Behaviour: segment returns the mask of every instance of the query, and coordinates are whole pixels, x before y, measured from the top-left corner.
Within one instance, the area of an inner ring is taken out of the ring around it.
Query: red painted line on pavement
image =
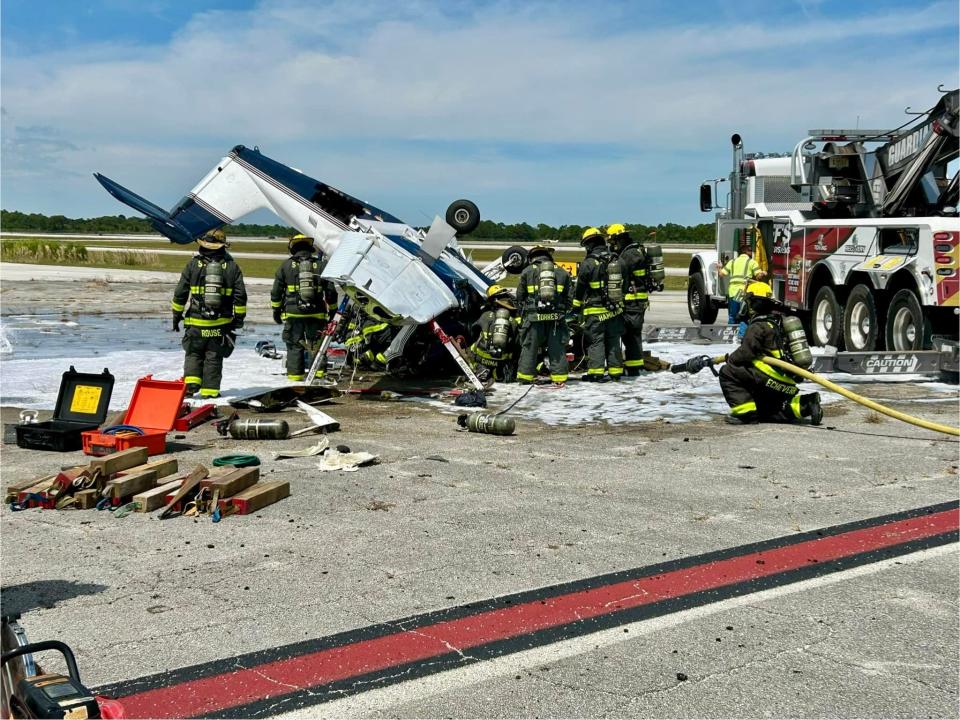
[[[332,648],[131,694],[121,699],[129,717],[190,717],[219,711],[455,652],[468,652],[471,648],[635,607],[782,573],[815,564],[832,561],[958,530],[958,510],[946,511],[831,535],[773,549],[741,555],[680,569],[484,612]]]

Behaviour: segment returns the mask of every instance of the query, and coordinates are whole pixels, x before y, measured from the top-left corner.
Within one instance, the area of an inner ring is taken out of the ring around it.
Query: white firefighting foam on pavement
[[[547,386],[535,386],[509,413],[513,416],[560,426],[606,423],[687,422],[728,413],[717,379],[707,368],[696,375],[656,372],[616,383],[594,384],[573,380],[560,390]],[[63,372],[73,365],[78,372],[98,373],[107,367],[116,379],[110,407],[112,411],[126,407],[138,379],[150,373],[155,379],[174,380],[182,377],[183,353],[177,347],[179,336],[171,332],[163,338],[168,349],[149,350],[133,349],[101,350],[93,357],[64,356],[62,336],[51,334],[49,349],[44,342],[32,344],[27,358],[18,353],[18,334],[13,323],[7,323],[4,339],[12,345],[12,352],[5,351],[0,368],[0,393],[3,405],[46,410],[54,409]],[[241,346],[225,361],[222,395],[217,404],[272,388],[293,384],[286,380],[283,361],[261,357],[251,348],[258,334],[241,337]],[[681,362],[696,355],[719,355],[734,350],[734,345],[659,342],[646,345],[657,356],[669,362]],[[956,386],[933,382],[919,375],[878,377],[831,374],[830,379],[846,384],[862,382],[919,382],[936,396],[956,398]],[[527,390],[526,386],[497,384],[488,397],[489,411],[504,409]],[[410,397],[404,401],[424,402],[452,414],[471,412],[475,409],[457,407],[448,399]],[[821,391],[825,404],[840,399],[809,383],[803,384],[804,392]],[[344,373],[341,389],[346,389],[350,374]],[[571,378],[579,378],[583,369],[571,373]]]

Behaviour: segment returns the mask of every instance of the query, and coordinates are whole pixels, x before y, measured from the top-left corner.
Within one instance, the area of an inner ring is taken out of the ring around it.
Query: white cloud
[[[956,24],[956,5],[941,4],[849,19],[827,18],[823,7],[802,24],[785,28],[762,22],[640,27],[605,35],[603,6],[499,3],[475,12],[466,4],[444,15],[429,3],[404,4],[335,2],[321,6],[292,0],[266,0],[251,12],[198,13],[166,46],[143,49],[97,45],[34,56],[6,58],[3,77],[5,196],[22,197],[6,182],[30,162],[18,127],[48,126],[68,145],[50,152],[67,172],[102,170],[138,189],[182,176],[190,179],[162,194],[176,199],[223,153],[236,143],[259,144],[270,154],[322,178],[327,171],[358,183],[346,189],[361,195],[394,182],[400,169],[407,185],[431,196],[465,185],[523,193],[525,182],[587,187],[581,197],[603,197],[591,188],[602,167],[620,167],[606,159],[580,158],[589,167],[584,180],[556,177],[571,164],[562,157],[531,160],[468,151],[478,143],[616,144],[632,150],[636,167],[619,178],[656,187],[671,168],[643,164],[647,153],[702,151],[703,170],[674,190],[686,194],[702,177],[726,171],[726,138],[736,128],[754,149],[785,150],[809,127],[851,124],[859,114],[862,126],[899,124],[903,106],[933,103],[936,84],[956,82],[956,43],[914,42]],[[457,161],[448,150],[431,158],[429,144],[410,147],[411,139],[465,144],[465,156]],[[87,190],[92,213],[111,208],[95,185]],[[514,210],[492,208],[493,217],[514,214]],[[123,152],[135,146],[140,159]]]

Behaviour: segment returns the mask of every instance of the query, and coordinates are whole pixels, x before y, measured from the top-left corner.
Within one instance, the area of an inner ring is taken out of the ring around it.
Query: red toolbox
[[[122,424],[140,428],[144,435],[119,435],[105,434],[103,430],[82,432],[83,452],[88,455],[101,456],[133,447],[146,447],[150,456],[166,452],[166,435],[173,427],[179,413],[186,391],[186,385],[182,380],[172,381],[155,380],[149,375],[138,380]]]

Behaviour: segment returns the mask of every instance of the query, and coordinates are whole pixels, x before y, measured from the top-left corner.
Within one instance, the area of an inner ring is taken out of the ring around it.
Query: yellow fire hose
[[[763,361],[771,365],[790,372],[818,384],[827,389],[875,411],[910,424],[933,431],[956,436],[960,436],[960,428],[921,419],[887,407],[855,393],[832,382],[814,373],[777,358],[769,357],[764,357]]]

